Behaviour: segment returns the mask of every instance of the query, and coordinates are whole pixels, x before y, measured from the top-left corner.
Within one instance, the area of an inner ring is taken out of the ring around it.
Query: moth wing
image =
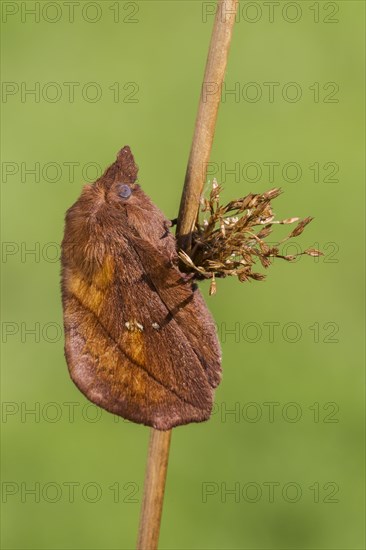
[[[215,323],[198,288],[192,284],[189,276],[185,275],[172,263],[170,265],[163,261],[156,248],[144,239],[134,236],[131,241],[139,257],[144,259],[148,277],[160,297],[174,317],[205,370],[210,385],[214,388],[220,383],[222,375],[221,368],[221,349],[218,341]],[[172,240],[173,247],[175,242],[173,237],[170,233],[166,239]]]
[[[63,266],[63,294],[65,337],[65,351],[71,376],[78,387],[90,400],[111,412],[130,420],[148,425],[161,430],[167,430],[177,425],[207,420],[211,413],[213,397],[212,386],[216,384],[216,379],[211,375],[203,358],[201,347],[192,337],[194,326],[202,316],[204,305],[193,291],[184,283],[176,270],[169,270],[170,276],[174,272],[173,280],[169,280],[169,291],[157,291],[157,286],[161,285],[160,276],[166,281],[166,259],[155,249],[153,269],[146,273],[138,252],[144,244],[138,242],[124,250],[122,258],[115,250],[105,257],[103,263],[90,279],[85,278],[75,267]],[[219,368],[219,359],[215,350],[215,373]],[[193,323],[191,328],[187,329],[187,323]],[[151,255],[154,247],[149,247]]]

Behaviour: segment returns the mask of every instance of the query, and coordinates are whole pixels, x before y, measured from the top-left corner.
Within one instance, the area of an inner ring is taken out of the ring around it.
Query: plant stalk
[[[238,4],[238,0],[217,0],[217,10],[208,55],[195,127],[194,135],[185,178],[177,225],[178,247],[189,250],[191,242],[190,236],[193,229],[199,208],[200,198],[205,179],[214,135],[218,109],[221,97],[221,86],[224,79],[230,43]],[[144,494],[141,512],[137,546],[137,550],[157,550],[162,512],[167,469],[171,436],[171,430],[163,432],[152,428],[150,438],[144,488]]]
[[[144,492],[138,536],[137,550],[157,550],[158,544],[163,503],[171,435],[172,431],[160,431],[152,428],[150,432],[150,437],[147,462],[144,488]]]
[[[210,156],[221,95],[222,86],[225,74],[230,45],[238,4],[238,0],[218,0],[215,20],[209,50],[201,92],[193,139],[185,179],[184,187],[180,205],[177,227],[178,247],[182,249],[189,254],[191,247],[191,235],[195,225],[202,192],[207,172],[207,166]]]

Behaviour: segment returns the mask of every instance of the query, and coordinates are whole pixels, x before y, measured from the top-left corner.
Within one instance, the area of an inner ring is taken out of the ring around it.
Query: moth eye
[[[119,186],[118,193],[119,196],[124,199],[128,199],[130,196],[132,192],[131,188],[127,185],[125,184],[121,184],[123,185]]]

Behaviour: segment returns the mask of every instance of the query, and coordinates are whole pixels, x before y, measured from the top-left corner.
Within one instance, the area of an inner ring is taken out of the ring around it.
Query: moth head
[[[81,197],[74,207],[80,209],[80,217],[82,221],[90,214],[92,223],[105,224],[116,226],[125,223],[127,214],[132,223],[136,222],[135,216],[140,217],[146,222],[148,216],[156,217],[156,208],[148,197],[136,182],[138,173],[138,169],[129,146],[124,146],[118,153],[115,161],[94,184],[85,186]]]
[[[138,169],[129,146],[125,146],[118,152],[116,160],[106,171],[100,180],[96,181],[97,188],[102,194],[107,203],[117,208],[125,207],[128,204],[134,203],[136,199],[136,191],[139,186],[135,184],[137,177]]]

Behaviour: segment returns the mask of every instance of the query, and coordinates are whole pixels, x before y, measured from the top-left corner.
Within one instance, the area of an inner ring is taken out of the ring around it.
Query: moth
[[[179,271],[175,238],[169,229],[171,224],[136,182],[138,170],[129,147],[125,146],[119,152],[116,160],[97,181],[84,187],[78,200],[66,213],[64,238],[62,244],[62,295],[65,337],[65,355],[72,380],[89,400],[110,412],[134,422],[141,423],[160,430],[167,430],[179,425],[207,420],[211,414],[214,390],[221,380],[221,353],[214,322],[192,276]]]

